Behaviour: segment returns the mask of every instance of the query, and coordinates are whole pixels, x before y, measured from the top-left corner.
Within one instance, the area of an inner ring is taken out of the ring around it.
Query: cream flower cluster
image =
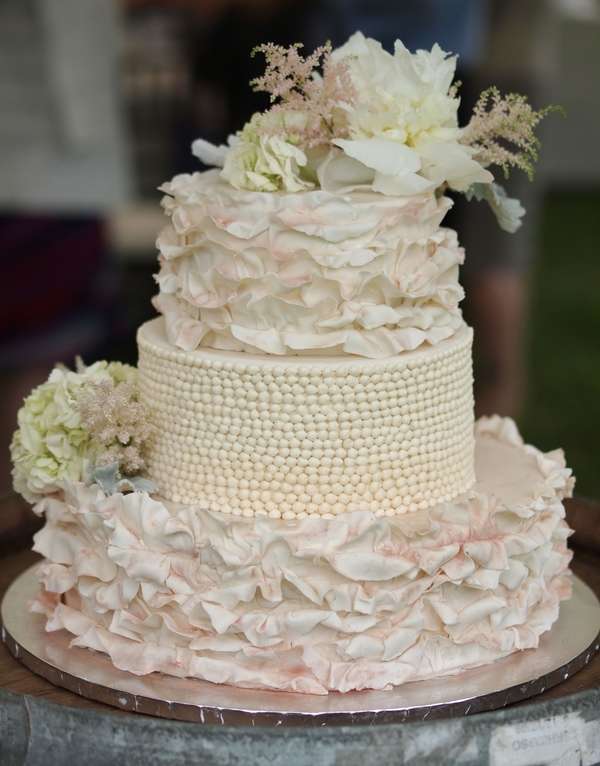
[[[331,191],[367,188],[389,195],[414,195],[434,190],[445,184],[462,193],[476,183],[491,183],[494,176],[473,158],[475,150],[460,142],[461,132],[457,119],[458,99],[452,89],[457,57],[449,57],[437,44],[429,51],[418,51],[412,55],[399,40],[392,55],[378,43],[357,32],[341,47],[330,54],[333,64],[344,63],[354,91],[352,100],[340,100],[329,144],[309,155],[284,137],[295,133],[293,121],[308,121],[309,115],[302,112],[273,111],[255,115],[237,135],[230,138],[230,146],[217,148],[202,140],[194,142],[193,151],[203,162],[223,166],[222,176],[237,188],[261,191],[280,189],[295,191],[305,188],[316,178],[322,188]]]
[[[225,350],[250,350],[282,355],[312,352],[383,358],[429,343],[433,345],[453,335],[462,323],[458,302],[463,298],[457,272],[464,255],[453,231],[438,226],[451,204],[450,199],[429,194],[400,199],[370,192],[339,195],[317,189],[297,194],[262,194],[235,190],[214,171],[179,176],[161,188],[167,193],[162,203],[171,221],[158,238],[161,268],[157,278],[161,291],[154,304],[165,315],[169,342],[189,351],[202,345]]]
[[[51,373],[47,381],[34,389],[26,399],[18,414],[18,428],[13,437],[11,447],[14,487],[28,502],[37,502],[42,496],[54,493],[59,490],[63,481],[83,481],[89,479],[90,472],[101,447],[94,439],[84,424],[81,411],[81,396],[94,386],[118,382],[132,383],[136,376],[136,371],[126,365],[101,361],[87,367],[82,367],[76,372],[57,366]]]

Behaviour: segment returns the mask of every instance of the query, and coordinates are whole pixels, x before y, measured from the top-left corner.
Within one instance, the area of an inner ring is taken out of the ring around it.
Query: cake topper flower
[[[264,113],[256,113],[243,129],[230,139],[227,146],[216,147],[200,139],[193,143],[193,152],[205,163],[223,167],[222,177],[238,189],[298,192],[317,185],[327,191],[342,193],[364,188],[387,195],[408,196],[448,189],[489,202],[502,229],[515,232],[525,211],[517,200],[509,199],[488,168],[495,166],[507,175],[511,168],[519,168],[531,176],[539,145],[533,129],[552,108],[535,112],[521,94],[503,96],[493,87],[483,93],[466,128],[458,126],[458,86],[453,83],[457,61],[435,44],[430,51],[409,52],[399,40],[390,54],[377,42],[357,32],[341,47],[333,51],[328,43],[304,58],[299,43],[286,49],[269,43],[255,49],[266,57],[266,73],[251,82],[254,89],[269,93],[272,106]]]
[[[256,113],[240,132],[229,138],[228,146],[215,147],[202,139],[195,140],[192,151],[205,162],[223,166],[222,176],[237,188],[258,191],[274,191],[278,189],[294,192],[313,187],[316,176],[309,166],[307,152],[316,147],[328,146],[334,137],[346,135],[343,107],[353,96],[354,91],[346,64],[332,62],[330,43],[318,48],[306,59],[300,54],[301,44],[285,48],[270,43],[256,47],[252,54],[263,53],[266,60],[265,74],[251,81],[254,90],[269,93],[272,106],[266,113]],[[322,76],[317,71],[318,66],[322,67]]]
[[[95,470],[109,468],[113,472],[133,475],[144,467],[144,451],[151,434],[145,410],[137,398],[137,370],[126,365],[101,361],[86,368],[80,361],[76,372],[59,365],[52,371],[47,381],[34,389],[18,412],[18,427],[11,444],[14,487],[28,502],[36,502],[43,496],[60,490],[63,481],[94,481]],[[137,477],[129,479],[129,485],[135,486]]]

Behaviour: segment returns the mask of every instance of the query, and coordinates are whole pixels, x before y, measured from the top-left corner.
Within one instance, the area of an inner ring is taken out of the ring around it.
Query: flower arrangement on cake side
[[[137,370],[131,366],[115,362],[100,361],[88,367],[78,361],[76,372],[59,365],[55,367],[46,382],[36,387],[25,400],[18,414],[18,426],[11,444],[14,487],[28,502],[36,503],[44,497],[62,491],[65,482],[98,483],[105,491],[152,490],[152,483],[138,475],[145,467],[145,451],[153,432],[146,409],[139,400],[137,385]]]
[[[507,176],[512,168],[521,169],[531,177],[540,146],[534,130],[542,118],[556,107],[535,111],[524,96],[515,93],[502,96],[494,86],[483,92],[466,127],[458,125],[459,83],[453,83],[457,58],[443,51],[436,43],[431,50],[412,53],[398,40],[391,55],[378,42],[357,32],[340,48],[333,50],[328,43],[303,58],[300,44],[285,48],[272,44],[260,45],[254,52],[266,56],[266,73],[250,82],[256,91],[268,92],[272,105],[266,112],[255,113],[247,124],[224,145],[217,147],[200,138],[193,143],[193,153],[207,165],[222,166],[222,177],[238,190],[297,192],[318,187],[333,193],[369,189],[386,195],[409,196],[446,188],[489,203],[502,229],[515,232],[525,211],[518,200],[510,198],[489,169],[496,166]]]

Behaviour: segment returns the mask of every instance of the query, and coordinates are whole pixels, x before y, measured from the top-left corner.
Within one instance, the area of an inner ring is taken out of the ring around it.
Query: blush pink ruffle
[[[222,180],[217,171],[177,176],[161,189],[167,193],[162,203],[171,220],[158,239],[161,267],[157,279],[160,292],[153,303],[164,316],[169,342],[187,351],[203,346],[226,350],[244,350],[278,355],[311,353],[350,354],[380,359],[427,343],[435,344],[452,336],[463,325],[458,305],[464,293],[458,282],[458,267],[465,257],[452,230],[439,227],[452,202],[429,193],[400,199],[370,192],[341,195],[318,190],[289,194],[260,194],[237,190]]]
[[[560,451],[544,454],[524,444],[511,420],[490,417],[476,425],[476,486],[471,493],[430,509],[388,518],[357,511],[329,519],[275,520],[264,517],[248,519],[166,502],[143,493],[105,495],[97,486],[66,483],[60,496],[44,499],[35,510],[46,515],[46,526],[36,535],[35,549],[47,558],[40,570],[43,591],[33,607],[47,616],[47,630],[65,629],[74,635],[73,644],[105,652],[118,668],[137,674],[159,672],[240,686],[322,694],[335,690],[381,689],[402,683],[449,674],[494,661],[514,651],[537,647],[539,638],[557,619],[560,601],[570,596],[568,530],[562,501],[574,484]]]

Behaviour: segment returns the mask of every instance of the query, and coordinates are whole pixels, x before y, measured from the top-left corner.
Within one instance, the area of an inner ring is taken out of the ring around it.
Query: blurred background
[[[516,236],[501,233],[483,205],[457,203],[447,223],[457,229],[468,254],[462,276],[468,295],[463,311],[476,329],[477,412],[515,415],[527,440],[547,450],[562,445],[578,478],[577,492],[600,499],[600,255],[598,241],[600,210],[600,0],[162,0],[1,0],[0,7],[0,249],[2,304],[0,311],[0,537],[6,544],[27,516],[11,491],[8,446],[21,400],[58,360],[71,364],[77,353],[90,363],[99,357],[136,362],[135,328],[154,314],[149,300],[155,291],[155,236],[163,224],[158,186],[176,173],[201,169],[190,153],[190,141],[199,136],[220,143],[267,103],[247,85],[260,71],[261,61],[249,56],[252,47],[267,40],[286,45],[301,40],[309,50],[328,39],[337,46],[358,28],[390,49],[398,37],[411,49],[428,48],[435,42],[458,55],[464,123],[480,91],[491,84],[526,93],[535,107],[561,103],[568,117],[550,116],[542,126],[543,151],[534,185],[515,177],[509,186],[528,208],[526,224]]]

